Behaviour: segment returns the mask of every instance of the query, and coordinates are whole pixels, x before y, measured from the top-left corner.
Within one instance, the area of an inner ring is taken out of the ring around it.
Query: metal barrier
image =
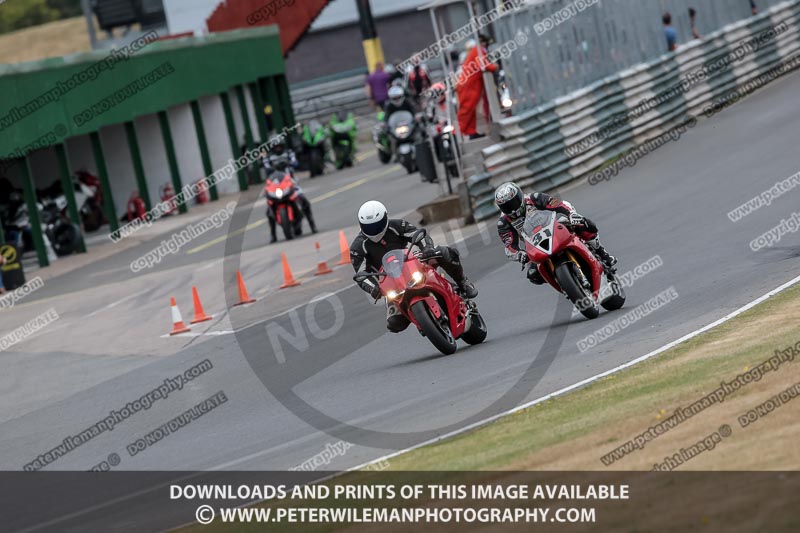
[[[501,43],[514,39],[521,30],[528,36],[527,43],[504,60],[509,74],[507,79],[515,109],[528,110],[634,65],[655,59],[668,50],[661,18],[665,11],[670,12],[679,43],[687,43],[693,38],[688,12],[689,7],[697,8],[696,27],[701,35],[705,36],[727,25],[751,16],[750,2],[743,0],[529,0],[522,9],[513,10],[495,23],[497,41]],[[764,10],[779,4],[781,0],[755,0],[759,9]]]
[[[738,99],[751,85],[756,88],[789,71],[800,67],[800,0],[788,0],[754,17],[731,24],[679,50],[605,78],[586,87],[515,117],[500,121],[500,132],[504,141],[482,150],[486,172],[467,179],[471,206],[476,220],[483,220],[497,214],[491,194],[495,186],[504,181],[514,180],[522,186],[547,190],[576,179],[589,177],[590,183],[601,181],[617,170],[611,162],[620,157],[624,161],[637,151],[645,153],[668,135],[679,135],[690,119],[712,115],[729,97]]]

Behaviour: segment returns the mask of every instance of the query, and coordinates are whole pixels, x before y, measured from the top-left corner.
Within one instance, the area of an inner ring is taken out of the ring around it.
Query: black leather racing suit
[[[525,216],[514,219],[503,213],[497,223],[498,232],[505,247],[505,254],[511,260],[520,252],[524,252],[526,247],[520,245],[520,232],[524,223]],[[575,208],[568,202],[544,193],[533,193],[525,197],[525,203],[539,210],[545,210],[554,211],[568,217],[572,214],[577,214]],[[597,239],[598,229],[594,223],[584,216],[582,227],[575,228],[576,235],[582,240],[594,251],[602,255],[607,253]],[[535,284],[543,284],[544,280],[535,265],[531,264],[527,272],[528,279]]]
[[[389,219],[387,230],[382,240],[378,242],[373,242],[360,232],[352,242],[350,248],[351,262],[356,273],[361,272],[379,272],[382,266],[382,259],[387,252],[399,249],[405,249],[411,242],[411,238],[417,229],[414,225],[403,219]],[[458,250],[448,246],[439,246],[434,248],[434,244],[431,238],[426,236],[424,245],[426,249],[433,248],[442,255],[429,263],[433,266],[440,266],[452,279],[458,283],[465,279],[463,267],[460,262]],[[392,332],[400,332],[406,329],[410,323],[398,310],[395,304],[387,302],[387,328]],[[368,278],[357,283],[363,290],[376,298],[381,295],[377,278]]]

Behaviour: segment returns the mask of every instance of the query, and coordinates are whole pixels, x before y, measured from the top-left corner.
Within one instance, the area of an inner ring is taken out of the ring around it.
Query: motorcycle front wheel
[[[457,346],[449,327],[434,318],[428,307],[424,301],[415,302],[411,307],[411,311],[413,315],[420,327],[424,336],[444,355],[450,355],[456,352]]]
[[[559,284],[566,293],[569,299],[584,316],[589,319],[593,319],[599,317],[599,307],[595,301],[591,293],[585,289],[579,281],[580,275],[575,271],[578,267],[571,261],[567,261],[558,266],[555,271],[555,275]]]
[[[386,164],[390,163],[392,158],[392,154],[389,152],[378,149],[378,157],[380,161],[382,164]]]
[[[294,228],[292,223],[288,215],[288,211],[285,207],[281,209],[279,216],[280,218],[280,223],[286,240],[292,240],[294,237]]]

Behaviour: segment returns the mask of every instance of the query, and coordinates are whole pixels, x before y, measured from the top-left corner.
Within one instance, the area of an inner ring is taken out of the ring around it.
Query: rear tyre
[[[487,338],[488,330],[485,321],[477,310],[472,313],[471,320],[471,325],[469,330],[465,331],[461,338],[462,340],[471,345],[476,345],[482,343]]]
[[[450,355],[456,352],[457,346],[449,327],[434,318],[431,312],[424,301],[419,301],[411,306],[411,311],[423,333],[440,352],[445,355]]]
[[[595,301],[591,293],[582,286],[579,281],[579,276],[575,271],[578,267],[572,261],[568,261],[558,266],[555,272],[556,278],[559,284],[566,293],[569,299],[584,316],[589,319],[593,319],[599,317],[599,307]]]
[[[53,236],[54,242],[51,243],[56,254],[58,257],[67,256],[73,254],[77,248],[80,237],[78,229],[73,224],[62,224],[55,228]]]
[[[624,306],[626,299],[626,295],[624,289],[615,275],[614,280],[610,282],[614,294],[601,303],[602,307],[609,311],[612,311],[620,309]]]
[[[281,226],[286,240],[292,240],[294,237],[294,230],[293,225],[289,218],[287,209],[283,208],[280,213]]]

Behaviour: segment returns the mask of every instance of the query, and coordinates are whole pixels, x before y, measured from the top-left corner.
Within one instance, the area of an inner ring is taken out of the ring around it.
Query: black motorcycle
[[[417,170],[416,157],[416,146],[423,137],[422,131],[419,127],[413,114],[408,111],[402,110],[394,112],[389,118],[387,125],[389,134],[393,141],[397,159],[406,170],[409,175]]]

